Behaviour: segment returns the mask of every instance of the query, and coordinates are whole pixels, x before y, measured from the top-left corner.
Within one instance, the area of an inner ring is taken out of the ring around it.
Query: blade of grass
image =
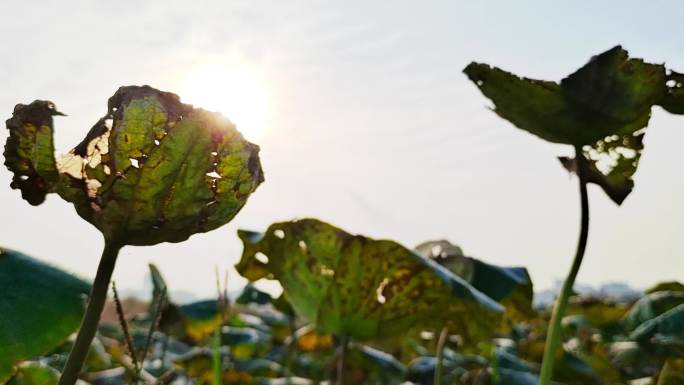
[[[345,360],[346,352],[348,347],[349,341],[348,337],[344,336],[340,338],[339,354],[337,364],[336,385],[343,385],[344,383]]]
[[[140,371],[140,366],[136,358],[136,353],[129,330],[122,304],[119,297],[115,282],[112,282],[112,289],[114,297],[115,302],[115,306],[118,319],[120,325],[124,334],[124,340],[127,347],[132,360],[136,375],[139,375]]]
[[[214,334],[212,344],[212,361],[213,381],[213,385],[222,385],[222,376],[221,343],[221,332],[220,327]]]
[[[436,363],[434,377],[434,385],[441,385],[442,382],[441,377],[443,365],[443,356],[444,348],[446,341],[448,337],[448,328],[444,327],[441,331],[438,340],[436,348]]]
[[[140,359],[141,365],[143,365],[151,346],[153,335],[157,328],[160,321],[162,310],[165,303],[166,296],[166,292],[167,288],[163,287],[161,292],[159,293],[158,297],[155,301],[155,309],[148,333],[146,337],[146,341],[145,346]]]

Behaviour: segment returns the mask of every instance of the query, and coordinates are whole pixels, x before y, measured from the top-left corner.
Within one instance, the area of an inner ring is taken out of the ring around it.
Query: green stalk
[[[82,320],[79,332],[73,347],[68,358],[59,381],[59,385],[75,385],[90,347],[91,343],[95,336],[108,291],[109,285],[111,278],[121,246],[105,240],[105,244],[99,264],[95,280],[94,280],[85,314]]]
[[[569,298],[576,278],[584,256],[587,242],[589,226],[589,206],[587,190],[587,182],[585,173],[586,161],[582,152],[581,147],[575,147],[578,177],[581,203],[581,216],[580,233],[576,253],[571,268],[559,294],[553,310],[547,335],[541,370],[540,377],[540,385],[549,385],[551,381],[555,356],[561,341],[561,321],[565,313]]]
[[[441,376],[443,365],[443,354],[444,348],[448,334],[448,328],[444,327],[441,331],[439,337],[436,348],[436,364],[434,376],[434,385],[441,385],[442,381]]]
[[[212,358],[213,380],[213,385],[222,385],[222,370],[221,347],[221,327],[215,332],[212,344]]]
[[[492,371],[491,380],[491,384],[494,385],[500,385],[501,374],[500,371],[497,354],[497,349],[494,345],[494,347],[492,347],[491,362]]]
[[[668,377],[669,377],[672,370],[670,367],[670,361],[668,358],[665,362],[658,375],[658,380],[657,385],[666,385],[668,382]]]
[[[348,346],[349,341],[347,336],[343,336],[340,338],[339,355],[337,365],[336,381],[336,385],[343,385],[344,383],[343,376],[344,378],[344,365],[345,357]]]
[[[225,290],[222,290],[219,277],[219,271],[217,266],[215,266],[216,286],[218,295],[217,302],[221,318],[221,324],[215,332],[213,337],[212,346],[212,361],[213,385],[222,385],[222,368],[221,345],[222,334],[221,330],[225,320],[227,297],[225,294]],[[227,288],[227,274],[226,277],[226,286]]]

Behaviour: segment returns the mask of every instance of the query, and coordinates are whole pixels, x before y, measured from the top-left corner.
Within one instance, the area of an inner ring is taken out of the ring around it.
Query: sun
[[[180,96],[182,101],[204,109],[221,113],[235,124],[238,130],[249,140],[257,140],[264,134],[266,123],[268,107],[266,88],[263,82],[245,65],[212,64],[199,67],[189,71],[180,84]]]

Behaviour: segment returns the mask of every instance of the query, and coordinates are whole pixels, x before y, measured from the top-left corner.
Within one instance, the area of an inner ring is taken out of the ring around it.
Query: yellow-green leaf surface
[[[10,186],[14,189],[20,189],[23,198],[33,205],[37,205],[43,202],[47,193],[50,192],[50,186],[54,184],[57,178],[56,163],[54,157],[54,147],[52,131],[54,115],[62,115],[56,109],[53,103],[46,101],[35,101],[29,105],[20,104],[15,107],[12,118],[6,121],[6,125],[10,132],[5,147],[5,164],[14,175]]]
[[[495,105],[494,110],[498,115],[522,129],[550,142],[568,144],[581,147],[588,162],[585,170],[589,182],[599,184],[614,202],[620,205],[635,185],[632,178],[636,171],[643,146],[643,130],[649,123],[652,105],[665,103],[669,105],[679,103],[671,100],[680,92],[678,88],[666,86],[665,66],[647,63],[640,59],[629,58],[627,51],[618,46],[592,58],[585,66],[563,79],[560,83],[522,78],[497,68],[474,62],[465,68],[464,72]],[[569,171],[577,171],[576,160],[562,157],[561,162]]]
[[[23,360],[47,353],[65,341],[78,327],[85,308],[86,297],[90,289],[89,284],[63,271],[45,264],[18,252],[7,249],[0,249],[0,384],[11,375],[13,366]]]
[[[69,153],[55,162],[52,141],[52,116],[55,112],[53,103],[37,101],[28,106],[18,105],[13,117],[6,123],[11,132],[5,148],[6,165],[15,173],[13,187],[21,189],[24,197],[32,204],[40,204],[47,192],[55,192],[74,205],[79,215],[97,227],[108,241],[122,245],[148,245],[164,242],[181,242],[194,233],[209,231],[231,221],[263,179],[258,153],[259,147],[245,140],[230,121],[218,114],[183,104],[175,94],[159,91],[147,86],[121,87],[109,100],[107,114],[96,123],[83,140]]]
[[[25,362],[19,366],[16,374],[8,381],[6,385],[57,385],[60,374],[56,369],[37,362]]]
[[[461,333],[467,342],[474,342],[474,338],[488,334],[499,320],[503,307],[437,263],[390,240],[374,240],[363,236],[350,234],[315,218],[272,224],[264,234],[239,230],[244,247],[241,261],[236,265],[237,271],[251,281],[266,278],[279,280],[284,289],[284,294],[298,314],[327,332],[361,339],[396,336],[414,327],[441,327],[448,324],[455,333]]]

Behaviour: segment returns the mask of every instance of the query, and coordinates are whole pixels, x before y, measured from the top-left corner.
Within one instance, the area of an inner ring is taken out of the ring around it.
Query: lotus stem
[[[100,318],[104,305],[106,299],[111,278],[121,246],[105,240],[105,244],[99,264],[96,276],[90,294],[87,307],[75,342],[66,363],[59,381],[59,385],[74,385],[78,378],[92,341],[96,333]]]
[[[344,363],[349,341],[347,336],[342,336],[340,339],[339,354],[337,364],[336,385],[343,385],[344,383],[343,376],[344,378]]]
[[[212,345],[212,361],[213,381],[213,385],[222,385],[222,368],[221,345],[221,329],[219,326],[219,329],[215,331],[213,338]]]
[[[441,376],[443,365],[443,357],[444,347],[446,343],[448,336],[448,328],[444,327],[441,331],[438,340],[436,348],[436,364],[434,376],[434,385],[441,385],[442,381]]]
[[[573,286],[583,259],[587,243],[589,226],[589,206],[587,190],[587,181],[585,173],[586,163],[581,147],[575,147],[577,173],[579,181],[579,186],[581,205],[581,214],[580,233],[576,253],[571,268],[567,277],[564,282],[561,290],[554,306],[547,335],[540,376],[540,385],[549,385],[551,382],[555,357],[561,340],[561,322],[564,315]]]
[[[668,377],[670,376],[672,369],[670,363],[670,359],[667,359],[663,365],[659,373],[658,374],[658,378],[657,385],[667,385],[668,381]]]

